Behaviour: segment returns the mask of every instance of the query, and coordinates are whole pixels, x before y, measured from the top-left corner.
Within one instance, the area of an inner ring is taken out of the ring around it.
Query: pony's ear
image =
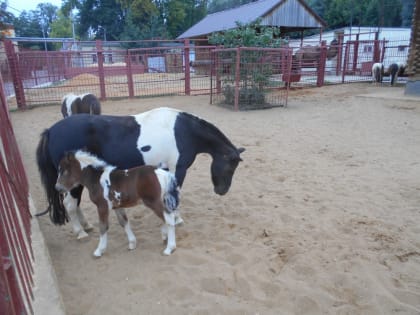
[[[245,148],[241,147],[237,149],[238,154],[240,154],[245,151]]]

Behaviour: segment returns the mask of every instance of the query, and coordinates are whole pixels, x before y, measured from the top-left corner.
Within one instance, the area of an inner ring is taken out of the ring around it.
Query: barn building
[[[188,39],[192,40],[201,39],[207,39],[209,35],[215,32],[222,32],[227,30],[236,28],[236,22],[243,24],[247,24],[255,21],[261,18],[261,25],[265,26],[278,27],[282,36],[290,32],[302,32],[309,29],[317,29],[321,30],[327,26],[324,20],[320,17],[302,0],[259,0],[235,8],[222,11],[207,15],[207,16],[180,35],[177,39]]]

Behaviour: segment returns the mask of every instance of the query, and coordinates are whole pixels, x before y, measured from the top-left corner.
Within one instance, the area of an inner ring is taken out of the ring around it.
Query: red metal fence
[[[216,67],[222,67],[226,78],[228,69],[237,69],[235,64],[227,65],[228,60],[233,62],[234,58],[213,56],[216,47],[210,46],[190,45],[188,41],[179,42],[151,42],[147,47],[126,49],[122,43],[112,42],[113,48],[103,47],[104,42],[98,41],[87,49],[56,51],[20,51],[9,41],[5,41],[6,55],[0,53],[0,67],[5,83],[5,88],[9,104],[24,108],[32,105],[52,103],[58,104],[63,96],[70,92],[82,94],[88,92],[94,93],[102,99],[170,95],[220,94],[220,70]],[[327,84],[332,84],[362,81],[371,81],[371,67],[374,62],[383,62],[386,68],[391,62],[407,61],[408,41],[368,40],[345,40],[339,36],[338,41],[329,44],[316,42],[310,43],[310,47],[290,46],[292,58],[286,59],[284,47],[275,52],[259,52],[267,55],[252,63],[252,67],[259,69],[271,77],[266,82],[277,89],[281,85],[289,87],[321,86]],[[281,70],[291,67],[290,73],[283,77]],[[250,71],[250,65],[243,64],[242,71]],[[222,49],[217,49],[217,55],[223,54]],[[214,62],[213,58],[219,58],[223,62]],[[226,50],[224,54],[230,55],[232,50]],[[233,86],[243,84],[238,81]],[[268,67],[272,68],[267,72]]]
[[[29,189],[26,176],[10,120],[2,79],[0,74],[0,137],[1,141],[0,146],[0,314],[14,315],[29,314],[33,313],[31,304],[33,297],[32,293],[33,255],[30,240],[30,216],[28,196]]]
[[[223,49],[214,49],[211,70],[212,78],[211,82],[215,82],[215,88],[211,87],[211,103],[216,102],[235,109],[259,109],[280,106],[287,106],[287,102],[292,62],[292,49],[288,48],[279,48],[275,49],[261,48],[253,48],[239,47],[241,48]]]

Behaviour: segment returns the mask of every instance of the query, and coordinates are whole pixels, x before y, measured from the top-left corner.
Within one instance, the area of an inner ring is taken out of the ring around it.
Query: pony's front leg
[[[124,209],[116,209],[116,214],[119,222],[122,227],[124,228],[127,235],[128,241],[128,250],[132,250],[136,248],[136,242],[137,244],[136,238],[132,230]]]
[[[175,219],[175,225],[180,226],[182,226],[184,223],[184,221],[181,216],[178,210],[176,210],[174,211]]]
[[[107,247],[107,232],[109,227],[108,222],[109,213],[108,208],[104,207],[102,208],[98,207],[99,222],[100,238],[98,246],[94,252],[93,255],[96,257],[101,257],[102,255],[105,251]]]
[[[175,223],[176,224],[175,216],[175,212],[168,213],[164,212],[164,216],[166,227],[166,232],[165,230],[167,237],[167,246],[165,250],[163,252],[164,255],[171,255],[171,254],[176,248]],[[164,233],[164,229],[162,229],[162,236]]]
[[[79,221],[85,232],[88,232],[93,230],[93,225],[88,222],[85,217],[83,213],[80,208],[80,206],[77,206],[77,210],[76,210]]]
[[[88,235],[83,228],[79,220],[78,211],[77,199],[72,196],[70,192],[66,192],[63,200],[63,204],[70,218],[71,224],[72,222],[73,232],[77,235],[77,239],[81,239],[87,237]]]

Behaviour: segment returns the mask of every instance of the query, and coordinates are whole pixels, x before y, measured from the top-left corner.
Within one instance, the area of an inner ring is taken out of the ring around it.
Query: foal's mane
[[[97,169],[103,169],[107,167],[113,167],[93,154],[83,150],[77,150],[74,154],[75,158],[79,161],[80,164],[82,169],[88,166],[91,166]]]

